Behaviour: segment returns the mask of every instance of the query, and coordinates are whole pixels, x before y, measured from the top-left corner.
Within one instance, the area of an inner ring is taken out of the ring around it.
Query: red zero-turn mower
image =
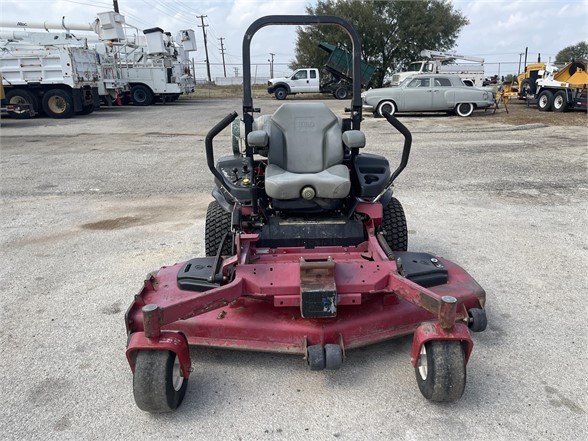
[[[269,24],[292,25],[331,24],[344,28],[353,41],[353,78],[359,79],[361,44],[355,29],[346,21],[332,16],[267,16],[252,23],[243,39],[243,64],[244,84],[243,117],[245,146],[242,152],[237,148],[233,156],[219,158],[215,165],[213,139],[239,116],[234,111],[210,130],[205,141],[207,162],[217,184],[206,217],[206,257],[195,258],[150,273],[126,314],[128,341],[126,354],[133,373],[134,396],[138,406],[148,412],[172,411],[182,402],[192,370],[188,345],[302,354],[310,370],[340,369],[347,350],[414,333],[411,356],[419,388],[425,397],[434,401],[454,401],[462,396],[466,380],[466,366],[473,344],[470,331],[482,331],[486,327],[485,292],[462,268],[443,258],[423,253],[407,252],[407,228],[402,206],[392,195],[391,185],[408,163],[412,134],[394,117],[386,113],[386,120],[406,138],[400,166],[392,173],[385,157],[359,152],[365,145],[365,136],[360,130],[362,115],[359,81],[354,80],[350,118],[339,118],[324,103],[303,101],[283,104],[273,115],[255,118],[250,85],[250,42],[256,31]]]

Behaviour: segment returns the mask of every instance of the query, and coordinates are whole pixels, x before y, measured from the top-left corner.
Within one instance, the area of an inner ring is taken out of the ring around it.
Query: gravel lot
[[[112,108],[69,120],[1,120],[0,184],[1,194],[1,286],[0,431],[3,439],[189,439],[258,440],[289,439],[403,440],[458,439],[503,440],[578,440],[587,438],[588,382],[586,307],[588,247],[586,237],[588,131],[585,114],[550,114],[558,123],[540,120],[537,110],[511,104],[518,117],[480,112],[467,119],[442,115],[401,116],[415,137],[408,169],[398,178],[395,191],[408,213],[410,250],[439,253],[465,267],[487,291],[489,329],[474,336],[475,347],[468,368],[468,382],[463,398],[455,404],[431,404],[420,395],[409,359],[411,336],[349,352],[341,371],[310,372],[297,356],[191,348],[194,369],[183,405],[176,413],[152,416],[137,409],[132,396],[132,375],[125,358],[124,313],[148,272],[203,253],[204,217],[213,181],[205,165],[203,137],[216,122],[233,110],[241,111],[239,99],[191,99],[164,106]],[[366,116],[363,127],[369,143],[366,151],[387,155],[393,164],[399,159],[401,139],[385,121]],[[268,114],[280,103],[268,98],[255,102]],[[326,102],[340,114],[344,103],[332,100]],[[230,149],[228,131],[216,143]]]

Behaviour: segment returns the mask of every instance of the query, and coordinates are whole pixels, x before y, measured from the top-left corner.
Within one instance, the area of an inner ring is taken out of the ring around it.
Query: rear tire
[[[205,250],[206,256],[216,256],[219,246],[226,232],[230,232],[231,218],[231,214],[225,211],[215,199],[208,206],[205,224]],[[225,256],[229,256],[233,255],[232,244],[232,238],[229,236],[223,245],[221,255]]]
[[[131,92],[131,98],[133,105],[138,106],[147,106],[151,105],[154,101],[154,97],[153,93],[149,87],[139,84],[132,87]]]
[[[457,400],[462,396],[465,389],[466,379],[466,363],[464,350],[460,341],[454,340],[433,340],[425,343],[421,348],[415,371],[418,386],[424,397],[432,401],[439,402],[452,402]]]
[[[344,87],[338,87],[335,91],[334,95],[336,99],[343,100],[347,98],[348,96],[348,92],[346,88]]]
[[[153,413],[169,412],[176,409],[182,403],[187,387],[188,379],[181,376],[179,360],[174,352],[161,350],[141,350],[137,352],[133,381],[133,392],[137,406],[142,410]]]
[[[386,241],[392,250],[393,251],[406,251],[408,244],[408,235],[406,219],[402,205],[397,199],[393,197],[383,210],[383,217],[381,226],[381,230]]]
[[[537,102],[537,106],[540,111],[550,111],[552,110],[553,98],[553,94],[552,92],[548,90],[544,90],[539,94]]]
[[[74,114],[73,98],[71,92],[60,89],[52,89],[43,94],[43,109],[47,116],[58,119],[63,119],[72,117]]]
[[[80,112],[77,113],[80,115],[87,115],[93,113],[95,109],[93,102],[92,104],[84,106]]]
[[[457,114],[461,117],[467,117],[469,116],[473,113],[474,109],[474,105],[471,103],[460,103],[456,106],[455,110]]]
[[[17,104],[30,106],[27,108],[32,110],[37,114],[39,110],[39,106],[37,98],[30,92],[26,90],[20,89],[14,89],[6,92],[6,100],[7,104],[12,104],[17,105]],[[26,119],[31,118],[31,113],[28,111],[26,111],[21,113],[9,112],[10,116],[17,119]]]
[[[564,91],[560,90],[554,96],[552,106],[554,111],[559,112],[563,112],[566,110],[567,100],[566,94]]]

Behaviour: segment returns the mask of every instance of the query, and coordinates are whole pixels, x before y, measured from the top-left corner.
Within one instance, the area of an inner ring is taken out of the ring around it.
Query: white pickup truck
[[[289,95],[301,93],[332,93],[335,98],[340,99],[346,99],[351,93],[351,84],[343,81],[333,82],[328,82],[321,85],[320,71],[316,68],[303,68],[295,71],[291,76],[282,78],[273,78],[268,81],[268,93],[275,95],[276,99],[283,100]]]

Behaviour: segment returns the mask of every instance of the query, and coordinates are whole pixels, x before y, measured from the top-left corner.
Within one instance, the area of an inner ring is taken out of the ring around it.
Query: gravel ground
[[[463,398],[455,404],[430,404],[419,393],[409,359],[411,336],[348,352],[341,371],[310,372],[297,356],[191,348],[194,369],[183,406],[172,414],[149,415],[135,407],[132,392],[132,375],[125,358],[124,312],[147,272],[203,253],[203,223],[213,181],[205,163],[203,141],[208,130],[224,115],[241,107],[239,99],[191,99],[164,106],[112,108],[69,120],[1,120],[0,182],[1,196],[0,270],[1,284],[0,432],[3,439],[192,439],[255,440],[294,439],[401,440],[458,439],[501,440],[579,440],[588,437],[586,292],[588,252],[586,236],[588,130],[585,114],[544,114],[520,104],[510,105],[511,112],[478,112],[466,119],[441,115],[410,115],[400,117],[415,137],[408,169],[398,178],[395,192],[407,211],[410,250],[435,252],[465,267],[487,291],[489,329],[474,336],[475,349],[468,365],[468,381]],[[392,164],[399,159],[401,139],[384,120],[367,116],[362,127],[368,139],[367,151],[387,155]],[[280,104],[271,98],[255,102],[267,114]],[[344,104],[330,99],[327,104],[340,114]],[[218,138],[229,149],[229,133],[224,131]]]

